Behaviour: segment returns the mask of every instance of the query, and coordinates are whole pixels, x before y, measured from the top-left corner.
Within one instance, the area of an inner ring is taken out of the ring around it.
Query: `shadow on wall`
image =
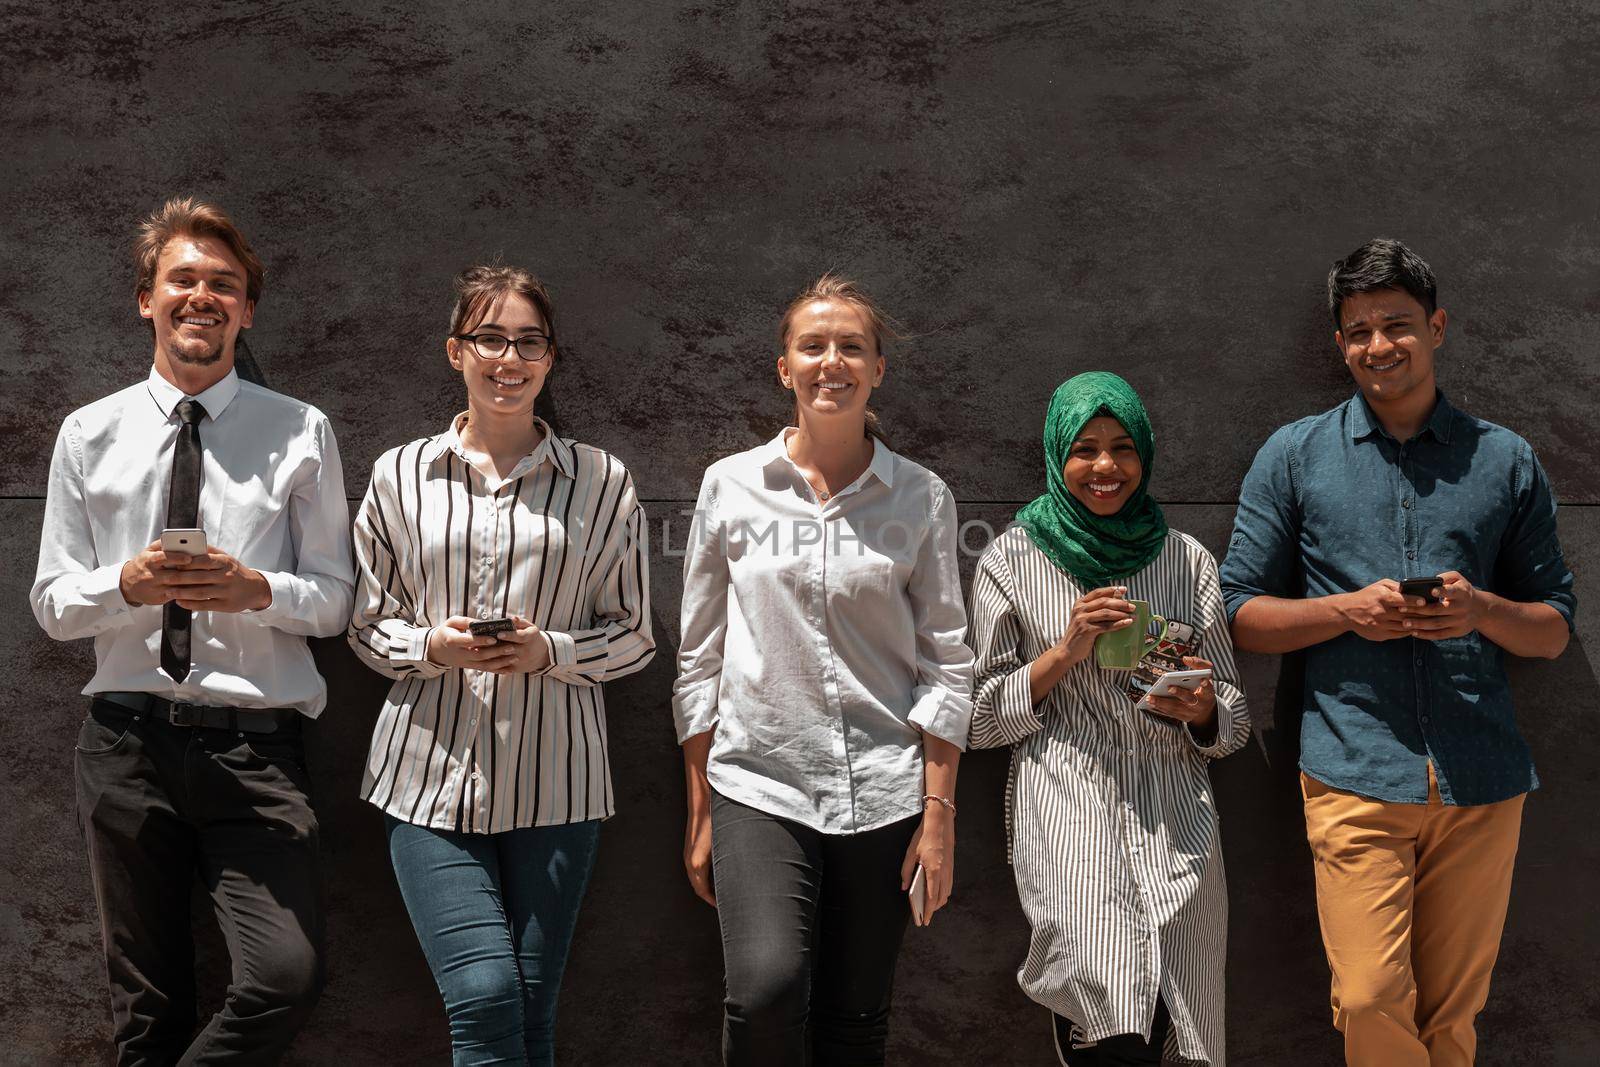
[[[670,706],[681,559],[653,542],[650,565],[657,657],[646,670],[607,687],[607,730],[618,815],[607,823],[565,982],[557,1038],[562,1063],[700,1064],[718,1061],[722,969],[715,913],[691,895],[681,869],[683,786]],[[1600,981],[1592,969],[1600,938],[1592,903],[1600,840],[1591,830],[1600,769],[1600,682],[1577,640],[1556,663],[1512,662],[1513,691],[1545,784],[1527,806],[1512,906],[1491,1001],[1480,1021],[1480,1065],[1592,1063],[1600,1052]],[[1302,660],[1244,655],[1239,659],[1256,729],[1250,747],[1212,768],[1229,882],[1229,1062],[1260,1067],[1333,1067],[1343,1061],[1327,1004],[1328,973],[1321,947],[1297,779]],[[358,797],[368,741],[389,682],[365,668],[340,638],[311,642],[329,689],[328,709],[306,734],[313,803],[320,819],[328,924],[328,986],[316,1011],[290,1054],[291,1064],[445,1063],[449,1056],[446,1020],[393,879],[378,811]],[[909,931],[897,975],[891,1062],[1021,1064],[1054,1062],[1043,1011],[1024,998],[1013,979],[1028,938],[1004,851],[1002,799],[1008,753],[972,752],[962,762],[956,896],[931,929]],[[110,1032],[102,994],[78,990],[47,1024],[57,1032],[54,1062],[82,1062]],[[227,954],[213,920],[196,922],[201,1018],[217,1008],[229,980]],[[1232,507],[1177,505],[1169,516],[1217,552],[1225,545]],[[45,659],[24,669],[32,677],[81,677],[80,651],[52,644],[30,628],[23,653]],[[69,804],[44,831],[68,847],[53,876],[82,879],[81,845],[74,837]],[[1600,534],[1585,508],[1562,519],[1574,562],[1600,553]],[[79,982],[102,981],[93,946],[84,940],[71,948],[70,971]],[[1002,529],[1014,506],[972,505],[962,513]],[[78,911],[93,916],[86,880],[71,884]],[[209,915],[210,899],[196,888],[195,913]],[[662,515],[693,503],[662,502]]]

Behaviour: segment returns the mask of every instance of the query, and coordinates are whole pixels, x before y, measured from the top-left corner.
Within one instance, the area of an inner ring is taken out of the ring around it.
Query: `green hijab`
[[[1048,491],[1020,509],[1015,518],[1036,545],[1055,565],[1090,588],[1108,585],[1113,579],[1131,576],[1152,562],[1161,552],[1168,528],[1162,510],[1147,491],[1153,470],[1154,436],[1147,412],[1133,388],[1118,375],[1100,370],[1077,375],[1056,388],[1046,415],[1043,437]],[[1132,437],[1143,468],[1139,486],[1114,516],[1098,516],[1072,495],[1063,481],[1062,470],[1075,438],[1089,420],[1108,411]]]

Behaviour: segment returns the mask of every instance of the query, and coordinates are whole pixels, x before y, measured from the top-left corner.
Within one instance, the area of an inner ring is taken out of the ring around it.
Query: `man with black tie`
[[[312,1008],[322,983],[316,817],[309,806],[300,725],[323,710],[327,693],[304,638],[342,633],[352,608],[353,573],[340,460],[327,417],[308,405],[239,379],[233,361],[239,331],[250,326],[263,281],[262,263],[232,220],[215,205],[175,198],[143,222],[136,247],[138,309],[154,330],[154,364],[148,379],[79,409],[66,418],[54,449],[32,607],[42,627],[58,641],[94,637],[97,671],[83,691],[92,698],[74,753],[79,813],[101,920],[119,1064],[276,1062]],[[232,982],[222,1008],[197,1035],[189,892],[197,872],[209,891],[232,958]],[[174,551],[182,534],[161,534],[187,528],[194,555]]]

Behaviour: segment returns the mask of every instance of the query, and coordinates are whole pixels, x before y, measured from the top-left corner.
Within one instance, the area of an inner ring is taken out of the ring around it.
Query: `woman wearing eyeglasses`
[[[538,279],[518,268],[479,266],[458,275],[446,355],[465,383],[468,407],[442,432],[390,450],[379,459],[355,524],[358,588],[348,640],[366,664],[394,681],[373,734],[362,795],[383,811],[394,872],[449,1017],[454,1064],[550,1064],[557,995],[576,918],[595,855],[600,821],[613,813],[602,683],[642,669],[653,655],[642,512],[627,470],[598,448],[557,437],[533,408],[558,358],[550,300]]]

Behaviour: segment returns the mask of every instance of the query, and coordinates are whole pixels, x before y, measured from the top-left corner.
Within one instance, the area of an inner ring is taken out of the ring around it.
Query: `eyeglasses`
[[[455,339],[469,342],[479,357],[497,361],[506,351],[508,346],[514,348],[519,358],[529,362],[540,362],[549,355],[552,339],[542,334],[527,334],[514,339],[494,333],[452,335]]]

